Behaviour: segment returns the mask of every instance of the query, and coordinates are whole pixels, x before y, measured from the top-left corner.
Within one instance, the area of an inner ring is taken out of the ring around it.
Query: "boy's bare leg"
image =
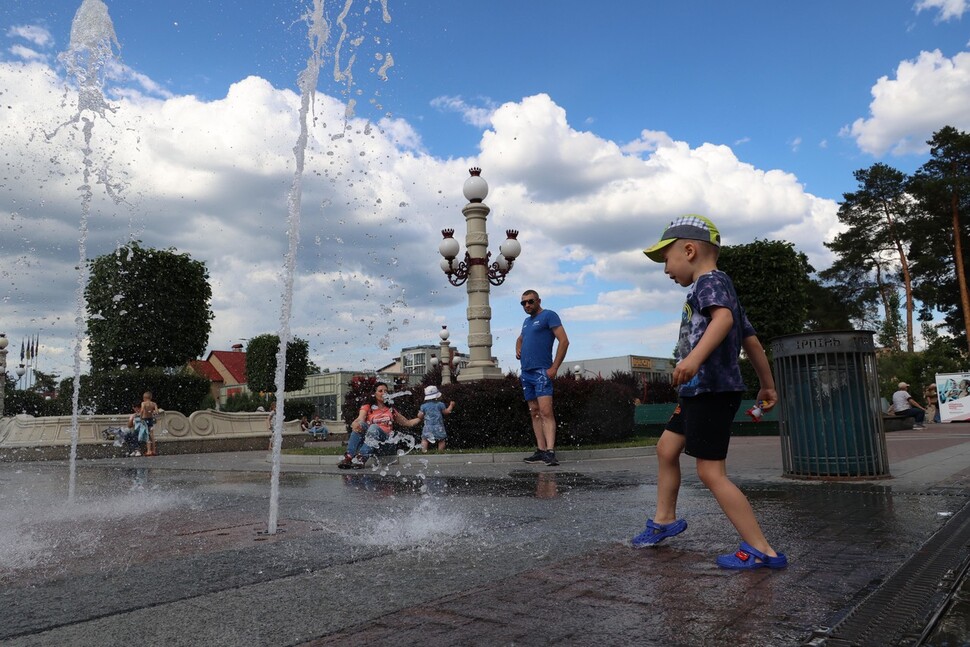
[[[658,478],[656,511],[653,519],[656,524],[669,524],[676,520],[676,509],[681,479],[680,456],[684,449],[685,443],[685,436],[665,429],[656,447],[656,454],[658,461]]]
[[[777,555],[766,539],[757,521],[749,501],[736,485],[727,477],[725,461],[697,459],[697,472],[702,481],[715,497],[723,511],[739,533],[742,539],[752,547],[771,557]]]

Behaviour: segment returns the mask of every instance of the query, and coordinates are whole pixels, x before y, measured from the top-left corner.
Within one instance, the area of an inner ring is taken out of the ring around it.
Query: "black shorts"
[[[742,392],[720,392],[718,393],[707,393],[681,398],[679,403],[667,424],[666,429],[685,437],[685,448],[684,453],[695,458],[710,460],[726,460],[730,437],[731,427],[741,402]]]

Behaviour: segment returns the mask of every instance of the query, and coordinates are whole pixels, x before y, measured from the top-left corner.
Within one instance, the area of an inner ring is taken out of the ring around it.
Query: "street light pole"
[[[4,416],[5,393],[7,373],[7,368],[6,361],[8,352],[7,348],[9,341],[4,333],[0,333],[0,417]]]
[[[441,340],[439,353],[440,357],[439,361],[441,368],[441,381],[442,385],[451,384],[451,356],[450,345],[448,340],[450,335],[447,326],[443,325],[439,335]]]
[[[463,186],[463,193],[468,202],[462,211],[466,221],[466,252],[463,260],[455,264],[461,246],[454,238],[454,229],[442,230],[443,239],[439,246],[439,251],[444,258],[440,265],[451,284],[457,286],[465,284],[468,297],[468,307],[466,313],[469,329],[468,337],[469,361],[457,377],[459,382],[475,381],[483,379],[501,379],[503,374],[492,358],[492,336],[490,332],[491,307],[489,303],[490,285],[501,285],[521,251],[521,246],[517,239],[518,231],[506,230],[508,238],[500,248],[498,260],[489,265],[491,253],[487,251],[488,241],[486,222],[490,209],[483,201],[488,192],[488,185],[481,175],[481,168],[472,168]]]

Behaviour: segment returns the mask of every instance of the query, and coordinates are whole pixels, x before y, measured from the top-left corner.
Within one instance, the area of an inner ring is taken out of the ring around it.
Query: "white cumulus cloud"
[[[901,62],[897,67],[895,78],[881,77],[871,89],[870,117],[857,119],[851,126],[843,129],[843,133],[852,136],[861,150],[879,157],[889,151],[897,155],[922,153],[928,150],[926,142],[934,132],[947,125],[963,130],[970,128],[970,111],[966,110],[970,102],[970,52],[961,52],[949,59],[938,50],[921,52],[916,59]]]
[[[523,252],[505,284],[492,295],[494,351],[504,369],[514,367],[514,344],[523,315],[517,299],[525,288],[538,289],[550,307],[571,295],[569,334],[578,356],[648,352],[668,355],[672,334],[648,344],[624,331],[647,327],[644,317],[659,310],[676,320],[683,294],[642,253],[672,217],[685,212],[708,213],[720,227],[727,245],[784,236],[824,268],[822,239],[834,232],[836,205],[807,193],[794,175],[778,169],[759,169],[738,159],[729,146],[707,144],[694,147],[667,134],[645,129],[637,141],[623,145],[571,126],[565,110],[545,93],[509,102],[491,112],[475,157],[441,160],[422,151],[419,129],[403,120],[369,121],[348,116],[343,102],[321,93],[317,97],[307,150],[291,325],[293,333],[310,341],[312,359],[322,367],[371,370],[388,362],[402,346],[434,342],[442,324],[449,324],[456,346],[466,351],[465,290],[450,287],[440,269],[437,248],[443,227],[464,231],[462,184],[471,166],[481,166],[488,183],[490,250],[496,251],[507,229],[519,229]],[[97,183],[88,226],[87,256],[94,258],[133,238],[152,248],[174,248],[206,263],[212,285],[214,318],[210,346],[217,349],[278,328],[288,223],[286,199],[293,177],[299,96],[253,75],[232,85],[224,97],[212,100],[172,95],[131,73],[126,88],[111,95],[112,112],[94,120],[90,165],[124,199],[116,202]],[[63,373],[72,356],[83,134],[73,117],[78,98],[49,65],[34,63],[0,63],[0,85],[11,108],[0,112],[0,149],[11,152],[2,159],[0,263],[0,297],[8,330],[40,332],[54,371]]]
[[[938,10],[939,14],[937,18],[938,21],[946,21],[955,18],[960,18],[970,7],[967,0],[918,0],[913,7],[918,13],[925,10]]]
[[[18,25],[8,28],[6,34],[8,37],[26,40],[36,46],[42,48],[50,48],[53,44],[54,40],[49,30],[43,27],[36,25]]]

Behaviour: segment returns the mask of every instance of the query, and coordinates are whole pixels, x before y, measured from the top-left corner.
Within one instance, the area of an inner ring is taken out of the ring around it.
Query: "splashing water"
[[[106,112],[115,110],[105,101],[103,92],[106,70],[116,59],[114,51],[119,45],[107,7],[102,0],[84,0],[73,18],[69,47],[59,58],[75,82],[78,95],[77,111],[72,118],[46,136],[49,142],[63,126],[81,123],[84,142],[81,150],[83,157],[83,181],[78,189],[81,195],[81,215],[79,229],[79,259],[75,307],[74,374],[73,383],[69,488],[68,499],[73,502],[75,495],[77,446],[78,442],[78,418],[81,366],[81,349],[84,332],[84,291],[88,276],[86,243],[88,232],[88,223],[93,195],[92,184],[92,136],[96,117],[106,118]],[[109,187],[106,171],[102,170],[98,180]]]
[[[296,255],[298,249],[302,199],[302,180],[305,168],[306,149],[309,137],[308,117],[314,101],[325,46],[330,34],[330,26],[324,14],[323,0],[314,0],[312,9],[302,17],[308,28],[308,38],[310,53],[306,66],[297,79],[301,97],[301,104],[299,112],[300,133],[293,149],[296,165],[287,202],[288,208],[288,250],[285,258],[279,334],[280,342],[276,360],[276,413],[273,419],[272,462],[270,504],[267,534],[277,534],[282,437],[284,418],[286,351],[291,335],[290,327]],[[345,20],[355,0],[345,0],[344,7],[336,20],[341,28],[341,35],[334,52],[335,79],[347,81],[348,87],[352,84],[351,68],[354,60],[353,54],[345,69],[340,69],[340,54],[347,32]],[[387,0],[381,0],[384,22],[390,22],[390,16],[387,11]],[[348,110],[352,114],[353,104],[348,101]]]
[[[461,513],[443,510],[435,498],[426,497],[412,510],[392,517],[369,520],[364,529],[357,529],[353,535],[355,541],[359,541],[361,545],[370,545],[394,548],[405,548],[432,549],[460,537],[476,534],[478,530],[473,522]]]
[[[126,546],[126,540],[113,525],[118,521],[152,516],[185,504],[176,494],[152,492],[134,489],[128,493],[63,504],[41,502],[29,493],[23,494],[24,500],[11,507],[0,507],[0,544],[6,547],[0,554],[0,583],[12,573],[40,567],[56,569],[61,562],[95,554],[111,543]]]

